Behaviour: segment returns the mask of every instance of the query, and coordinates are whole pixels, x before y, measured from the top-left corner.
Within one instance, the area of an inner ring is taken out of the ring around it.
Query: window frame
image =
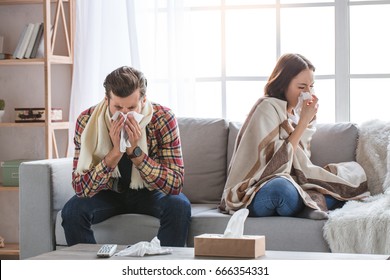
[[[216,82],[220,83],[221,93],[221,106],[222,118],[227,119],[227,110],[228,106],[227,101],[227,83],[237,81],[243,82],[250,81],[258,81],[263,82],[268,80],[268,76],[228,76],[226,72],[226,11],[234,9],[246,9],[250,8],[263,9],[274,9],[276,14],[276,23],[275,62],[282,55],[281,51],[282,47],[281,36],[281,10],[285,8],[329,7],[334,7],[335,33],[334,32],[335,39],[335,64],[334,74],[326,75],[316,75],[316,80],[334,80],[335,99],[334,102],[335,106],[334,110],[335,114],[334,118],[335,122],[347,122],[351,121],[351,110],[350,106],[351,100],[351,86],[350,84],[352,79],[368,79],[377,78],[379,79],[390,78],[390,73],[364,74],[351,74],[350,67],[350,8],[353,6],[390,5],[390,0],[368,0],[364,1],[360,0],[337,0],[330,2],[320,2],[322,1],[303,3],[281,3],[281,0],[275,0],[275,4],[244,4],[228,5],[225,0],[220,0],[220,5],[200,6],[189,7],[189,11],[200,11],[216,10],[220,11],[221,17],[221,55],[220,76],[210,77],[195,77],[195,83],[210,82]]]

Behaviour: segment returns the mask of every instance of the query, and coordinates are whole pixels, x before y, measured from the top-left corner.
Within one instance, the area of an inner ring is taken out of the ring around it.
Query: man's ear
[[[143,108],[145,106],[146,102],[146,95],[144,95],[141,99],[141,107]]]
[[[105,98],[105,104],[108,108],[109,104],[109,101],[106,95]]]

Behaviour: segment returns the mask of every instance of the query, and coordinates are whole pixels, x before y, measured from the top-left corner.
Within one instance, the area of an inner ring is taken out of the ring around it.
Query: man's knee
[[[187,197],[183,194],[179,195],[167,195],[165,198],[165,209],[170,212],[172,211],[179,214],[183,214],[187,216],[191,216],[191,204]]]
[[[61,216],[63,221],[66,220],[68,220],[69,217],[73,216],[72,212],[74,211],[73,203],[74,199],[73,196],[71,199],[67,201],[61,211]]]
[[[63,221],[67,221],[74,220],[76,216],[77,217],[82,216],[85,211],[85,205],[84,201],[85,199],[74,196],[66,203],[61,211],[61,216]]]

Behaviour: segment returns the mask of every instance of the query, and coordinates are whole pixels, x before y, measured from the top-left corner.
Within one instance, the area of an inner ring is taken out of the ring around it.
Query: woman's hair
[[[106,78],[103,84],[105,91],[106,97],[110,100],[110,91],[114,94],[119,97],[126,97],[130,95],[138,89],[140,89],[140,98],[146,94],[147,84],[147,80],[143,73],[131,67],[123,66],[111,72]]]
[[[306,69],[311,69],[314,73],[315,68],[311,62],[303,56],[299,54],[283,54],[279,59],[264,89],[264,95],[277,98],[282,100],[286,100],[285,93],[292,79],[296,76],[302,71]]]

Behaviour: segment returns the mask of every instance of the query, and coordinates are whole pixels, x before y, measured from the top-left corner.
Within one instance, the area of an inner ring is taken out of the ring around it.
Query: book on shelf
[[[43,42],[43,30],[44,26],[43,23],[40,23],[40,24],[36,38],[36,39],[33,46],[31,53],[30,58],[35,58],[37,57],[37,53],[39,45]]]
[[[28,25],[25,25],[20,35],[18,43],[16,48],[13,54],[13,55],[15,58],[17,54],[19,54],[22,42],[24,38],[24,36],[26,32]]]
[[[27,46],[26,51],[24,55],[24,58],[30,58],[31,54],[35,41],[37,38],[38,33],[40,25],[40,23],[34,23],[33,30],[29,41]]]
[[[23,32],[24,35],[19,48],[15,54],[14,52],[14,57],[18,59],[22,59],[23,58],[25,53],[30,39],[34,28],[34,24],[33,23],[29,23],[26,28],[25,32]]]
[[[36,58],[43,58],[45,55],[44,51],[45,51],[44,47],[45,43],[44,45],[44,41],[42,38],[41,40],[38,47],[36,55]],[[53,30],[54,28],[55,27],[51,26],[49,38],[52,38],[53,34]]]

